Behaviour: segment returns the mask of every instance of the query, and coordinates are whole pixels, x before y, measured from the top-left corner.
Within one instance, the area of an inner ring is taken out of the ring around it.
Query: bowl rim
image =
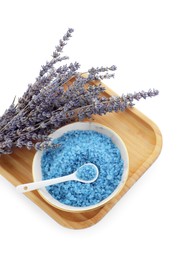
[[[60,210],[70,212],[78,213],[86,211],[94,210],[103,206],[118,195],[124,186],[128,178],[129,172],[129,157],[127,148],[124,142],[120,136],[116,132],[110,128],[102,124],[93,122],[85,122],[77,122],[66,125],[56,130],[56,131],[49,135],[49,137],[58,138],[68,131],[77,130],[84,130],[80,128],[86,126],[90,127],[86,130],[91,130],[99,132],[100,131],[106,129],[107,132],[104,134],[112,139],[113,135],[120,143],[121,147],[120,147],[115,143],[120,151],[122,156],[122,149],[124,152],[123,159],[124,163],[124,167],[121,181],[114,191],[107,197],[103,200],[96,204],[88,206],[82,207],[76,207],[64,204],[55,199],[46,189],[47,188],[42,188],[37,190],[41,197],[46,201],[52,206]],[[36,178],[42,175],[41,168],[41,158],[44,151],[37,151],[33,159],[32,168],[33,181],[37,181],[41,180]],[[91,127],[97,127],[97,129],[91,129]],[[111,136],[107,134],[110,132]],[[37,173],[39,170],[39,174]]]

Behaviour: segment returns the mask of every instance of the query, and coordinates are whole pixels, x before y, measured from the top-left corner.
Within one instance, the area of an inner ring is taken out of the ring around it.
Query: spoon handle
[[[16,188],[18,192],[23,193],[35,190],[42,188],[46,186],[48,186],[64,182],[66,181],[75,180],[75,173],[72,173],[72,174],[65,176],[51,179],[42,181],[29,183],[20,185],[19,184]]]

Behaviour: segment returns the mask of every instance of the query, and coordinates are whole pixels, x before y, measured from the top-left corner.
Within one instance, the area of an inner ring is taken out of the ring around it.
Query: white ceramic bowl
[[[57,138],[61,136],[65,133],[69,131],[76,130],[93,130],[103,134],[111,138],[114,144],[119,148],[122,158],[124,162],[124,168],[122,176],[121,181],[117,187],[110,196],[103,200],[97,204],[91,206],[81,207],[76,207],[68,205],[63,204],[54,198],[49,193],[46,188],[39,189],[38,191],[42,198],[46,200],[50,204],[59,209],[66,211],[77,212],[81,212],[91,210],[102,206],[116,196],[122,189],[128,177],[129,161],[128,153],[125,145],[121,138],[111,129],[103,125],[91,122],[78,122],[71,124],[67,125],[59,129],[50,135],[53,139]],[[42,151],[38,151],[34,156],[33,165],[33,178],[35,182],[42,180],[41,161]]]

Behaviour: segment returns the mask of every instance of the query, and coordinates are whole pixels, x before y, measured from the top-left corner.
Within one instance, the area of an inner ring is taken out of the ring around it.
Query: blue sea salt
[[[60,144],[60,146],[54,149],[48,149],[43,152],[41,164],[43,179],[44,180],[68,175],[74,172],[85,163],[93,163],[98,167],[99,175],[95,182],[86,184],[76,181],[70,181],[46,187],[49,193],[57,200],[64,204],[76,207],[84,207],[94,205],[100,202],[109,196],[116,188],[120,182],[122,176],[124,164],[119,150],[109,137],[98,132],[89,130],[84,131],[82,130],[76,130],[74,131],[69,131],[53,141],[56,144]]]

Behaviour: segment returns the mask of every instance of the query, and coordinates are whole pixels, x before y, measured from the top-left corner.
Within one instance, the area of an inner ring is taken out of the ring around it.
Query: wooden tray
[[[118,195],[103,207],[89,212],[81,213],[72,213],[59,210],[50,205],[44,200],[41,197],[37,191],[30,192],[25,194],[26,196],[41,208],[49,215],[60,224],[65,227],[76,229],[85,228],[95,224],[105,216],[120,199],[145,172],[156,159],[161,151],[162,141],[161,133],[155,124],[135,108],[125,110],[125,112],[114,113],[110,113],[104,116],[94,116],[94,120],[113,129],[124,141],[128,150],[130,162],[130,167],[129,176],[125,186]],[[0,174],[15,186],[25,183],[32,182],[32,174],[31,170],[33,157],[34,157],[35,151],[29,151],[26,149],[16,149],[12,155],[5,155],[0,157]],[[106,87],[106,96],[116,95],[113,91]]]

